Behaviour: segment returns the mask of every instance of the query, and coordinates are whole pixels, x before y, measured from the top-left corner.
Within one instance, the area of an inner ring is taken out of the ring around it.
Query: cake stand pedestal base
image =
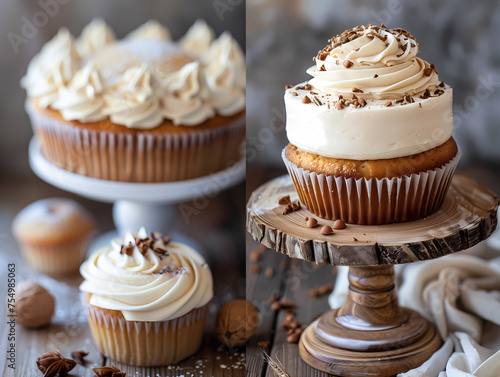
[[[326,313],[308,326],[301,337],[299,344],[300,355],[306,362],[315,368],[339,376],[392,376],[419,366],[430,357],[441,345],[441,340],[436,330],[429,322],[416,312],[399,306],[394,285],[394,269],[392,265],[378,266],[350,267],[349,274],[349,290],[346,302],[343,307]]]
[[[118,234],[122,235],[131,230],[136,231],[143,225],[148,229],[170,234],[178,218],[177,205],[183,202],[194,200],[201,197],[210,198],[244,180],[246,167],[244,158],[226,169],[207,176],[181,181],[158,183],[140,183],[103,180],[85,176],[65,170],[48,161],[42,153],[40,143],[34,136],[30,143],[29,149],[30,165],[32,169],[41,179],[54,186],[66,191],[97,201],[113,203],[113,218]]]
[[[311,366],[328,373],[341,376],[393,376],[421,365],[440,347],[441,341],[434,327],[418,313],[399,306],[394,285],[394,265],[434,259],[467,249],[488,238],[496,228],[498,200],[496,195],[478,182],[459,173],[454,176],[440,210],[426,218],[410,222],[371,226],[350,224],[345,228],[328,235],[321,234],[320,227],[309,228],[306,224],[306,217],[316,217],[321,226],[334,226],[334,221],[319,219],[305,208],[285,215],[278,199],[288,195],[292,201],[299,199],[290,176],[279,177],[266,183],[253,192],[247,204],[247,229],[254,239],[268,247],[291,257],[321,264],[349,266],[349,290],[345,304],[339,309],[325,313],[304,331],[299,342],[300,356]]]

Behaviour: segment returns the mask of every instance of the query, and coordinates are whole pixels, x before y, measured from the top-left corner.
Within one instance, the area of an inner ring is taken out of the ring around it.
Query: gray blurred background
[[[243,0],[222,1],[225,7],[217,7],[217,3],[211,0],[146,0],[142,1],[118,0],[0,0],[0,74],[1,78],[0,93],[0,175],[0,181],[10,179],[28,179],[33,176],[28,165],[27,147],[32,134],[28,118],[23,107],[26,92],[20,88],[19,81],[26,71],[27,66],[32,57],[40,50],[42,45],[53,37],[61,27],[67,27],[76,38],[83,28],[95,17],[102,17],[114,31],[118,39],[150,19],[156,19],[170,30],[174,40],[182,36],[198,17],[203,18],[214,29],[216,37],[225,30],[229,30],[244,49],[245,45],[245,5]],[[17,38],[13,34],[23,37],[23,24],[38,23],[46,26],[36,27],[36,32],[26,38],[16,49],[10,40]],[[44,4],[52,4],[51,8]]]
[[[494,171],[499,172],[500,152],[500,1],[482,0],[471,1],[463,0],[374,0],[370,1],[354,0],[247,0],[247,155],[251,164],[282,167],[280,151],[287,143],[284,130],[284,107],[283,103],[284,85],[309,80],[305,70],[313,64],[312,57],[327,44],[329,38],[357,25],[376,24],[383,22],[390,28],[402,27],[410,31],[419,43],[422,58],[436,65],[439,71],[439,78],[454,88],[454,135],[463,150],[462,166],[473,164],[493,166]]]

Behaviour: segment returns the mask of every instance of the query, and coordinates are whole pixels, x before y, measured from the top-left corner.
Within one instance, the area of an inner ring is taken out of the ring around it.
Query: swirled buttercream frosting
[[[215,40],[213,31],[205,22],[198,20],[178,42],[173,41],[167,28],[153,20],[147,22],[121,40],[117,40],[111,28],[102,20],[96,19],[85,27],[76,42],[67,29],[61,29],[57,35],[43,47],[40,53],[33,58],[20,84],[26,89],[29,98],[34,100],[39,107],[57,109],[64,119],[70,121],[93,122],[108,118],[116,124],[131,128],[148,129],[161,125],[166,119],[179,126],[196,126],[219,114],[223,116],[232,116],[245,109],[245,62],[244,55],[237,43],[227,32]]]
[[[111,245],[100,249],[81,265],[80,272],[85,280],[80,287],[81,291],[90,294],[90,305],[106,309],[120,311],[127,321],[165,321],[177,318],[196,308],[206,305],[213,298],[213,281],[211,271],[202,256],[189,246],[174,242],[157,232],[149,234],[142,227],[137,234],[128,233],[123,239],[114,239]]]
[[[439,81],[437,67],[418,57],[419,46],[414,37],[404,29],[388,29],[385,25],[379,26],[368,25],[356,27],[330,39],[328,45],[320,51],[314,59],[316,64],[306,71],[314,78],[306,82],[287,89],[285,95],[287,118],[286,130],[289,141],[301,150],[328,157],[360,160],[394,158],[420,153],[438,146],[450,139],[453,128],[452,111],[452,88]]]

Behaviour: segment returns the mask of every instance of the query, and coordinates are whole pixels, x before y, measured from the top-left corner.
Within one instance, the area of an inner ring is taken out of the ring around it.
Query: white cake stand
[[[177,213],[176,209],[177,203],[186,202],[187,210],[199,211],[205,206],[207,201],[245,179],[245,158],[225,170],[206,176],[194,179],[167,183],[135,183],[112,181],[93,178],[70,172],[58,167],[47,160],[41,152],[40,143],[34,136],[29,143],[29,159],[31,168],[39,178],[56,187],[83,197],[103,202],[114,203],[113,210],[113,220],[118,233],[122,235],[128,231],[136,231],[142,226],[152,230],[163,232],[171,234],[171,230],[176,220],[185,221],[182,217],[176,218]],[[105,235],[106,240],[118,234],[114,233]]]

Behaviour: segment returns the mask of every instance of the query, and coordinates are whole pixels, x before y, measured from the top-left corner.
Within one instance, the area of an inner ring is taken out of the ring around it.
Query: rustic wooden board
[[[369,265],[406,263],[435,258],[470,248],[488,237],[496,229],[498,200],[494,193],[478,182],[461,174],[456,174],[442,206],[436,213],[424,219],[410,222],[377,226],[349,225],[346,229],[335,231],[334,235],[322,235],[319,230],[323,224],[333,226],[333,221],[320,219],[310,213],[306,208],[283,216],[283,206],[278,205],[278,198],[289,194],[292,201],[299,200],[292,181],[288,176],[279,177],[263,185],[254,191],[247,204],[247,229],[255,239],[268,247],[291,257],[321,264],[344,265]],[[306,228],[305,217],[314,217],[318,219],[320,226],[313,228]]]
[[[17,245],[10,232],[10,223],[17,212],[32,201],[42,198],[56,196],[70,197],[80,202],[94,214],[98,221],[98,228],[102,232],[112,229],[111,206],[79,198],[52,187],[38,180],[25,182],[1,182],[2,199],[0,201],[0,297],[6,297],[7,263],[16,263],[17,282],[27,279],[37,281],[48,289],[56,298],[56,312],[50,325],[44,328],[35,330],[27,330],[20,325],[16,326],[16,371],[7,368],[5,357],[0,357],[0,370],[3,376],[13,376],[42,377],[41,372],[37,368],[35,362],[38,356],[51,349],[60,349],[67,357],[72,351],[81,349],[91,352],[87,358],[89,362],[86,368],[78,365],[71,371],[72,376],[93,377],[92,367],[104,365],[116,365],[126,371],[128,376],[160,377],[205,376],[245,377],[245,348],[235,350],[231,352],[220,346],[214,338],[213,329],[217,309],[224,303],[237,297],[245,297],[244,261],[244,185],[240,185],[215,198],[196,215],[191,217],[189,224],[184,222],[180,216],[175,230],[190,236],[204,248],[204,254],[212,269],[215,286],[215,296],[210,308],[210,312],[206,327],[206,336],[202,348],[192,357],[174,366],[159,368],[143,368],[116,364],[113,360],[104,358],[94,346],[80,299],[78,288],[82,278],[56,280],[36,272],[26,266],[20,255]],[[0,324],[0,350],[4,356],[7,347],[7,332],[6,321],[2,320]]]

